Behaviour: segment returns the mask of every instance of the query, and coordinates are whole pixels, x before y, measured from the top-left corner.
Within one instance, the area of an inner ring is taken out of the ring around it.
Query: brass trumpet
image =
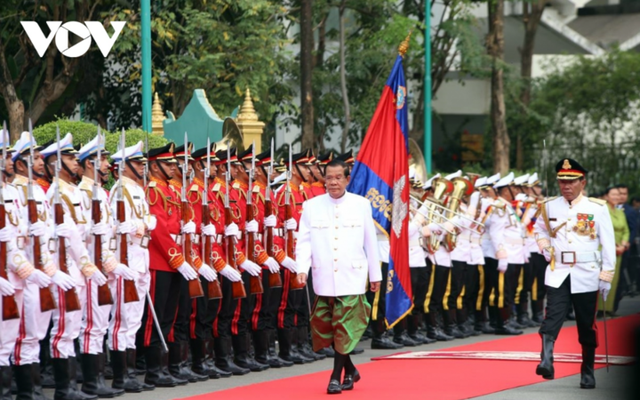
[[[450,211],[449,209],[437,203],[436,203],[429,199],[426,199],[424,202],[412,196],[411,195],[411,199],[421,206],[426,204],[424,203],[430,203],[425,205],[427,207],[434,207],[443,211]],[[475,219],[470,217],[463,213],[457,212],[452,212],[451,214],[467,220],[479,226],[484,227],[484,224],[476,221]],[[462,228],[466,228],[466,227],[455,224],[452,220],[447,220],[457,227]],[[433,222],[432,220],[428,222]],[[422,212],[421,215],[424,215]]]
[[[461,177],[457,177],[451,180],[454,188],[450,196],[446,218],[449,218],[458,211],[462,197],[469,194],[469,190],[473,188],[471,184],[467,179]],[[444,243],[447,250],[451,252],[455,249],[457,237],[457,234],[447,234],[444,239]]]

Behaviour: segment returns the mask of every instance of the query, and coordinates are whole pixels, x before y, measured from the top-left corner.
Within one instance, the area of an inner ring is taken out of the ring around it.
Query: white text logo
[[[51,43],[54,37],[56,46],[63,55],[70,58],[76,58],[85,54],[89,49],[91,45],[91,39],[93,38],[104,57],[107,57],[110,51],[126,23],[123,21],[111,21],[111,25],[114,30],[114,34],[110,38],[102,22],[92,21],[87,21],[83,23],[74,21],[63,23],[60,21],[53,21],[47,22],[50,32],[46,38],[37,22],[33,21],[23,21],[21,23],[27,35],[31,41],[40,57],[42,57]],[[79,42],[69,47],[69,34],[72,33],[82,39]]]

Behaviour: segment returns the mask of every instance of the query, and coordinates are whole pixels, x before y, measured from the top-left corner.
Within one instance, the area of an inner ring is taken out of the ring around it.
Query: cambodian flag
[[[351,180],[347,189],[351,193],[362,195],[370,200],[376,225],[390,238],[390,255],[387,281],[386,306],[386,322],[390,328],[413,309],[409,261],[408,238],[409,206],[408,158],[408,116],[406,100],[407,93],[402,58],[399,54],[396,60],[368,129],[351,174]]]

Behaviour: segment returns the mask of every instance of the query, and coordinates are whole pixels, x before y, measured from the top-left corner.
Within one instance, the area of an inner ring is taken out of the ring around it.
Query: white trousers
[[[10,365],[10,358],[14,350],[17,338],[18,338],[20,326],[20,319],[18,318],[10,320],[3,320],[0,312],[0,366],[4,367]],[[22,309],[23,297],[23,289],[16,289],[14,296],[19,311]],[[0,310],[2,310],[4,298],[0,295]]]
[[[146,294],[149,289],[150,283],[150,275],[148,271],[139,275],[135,281],[139,301],[136,302],[124,303],[124,280],[119,277],[111,283],[112,291],[114,299],[114,305],[111,310],[111,319],[109,329],[108,345],[110,350],[123,351],[127,349],[135,349],[136,332],[140,329],[142,317],[144,310]]]
[[[40,303],[40,288],[36,284],[26,281],[25,284],[23,305],[21,312],[20,327],[19,336],[16,342],[13,360],[15,365],[26,365],[35,363],[39,363],[40,347],[40,342],[46,335],[52,316],[52,311],[41,312]],[[57,286],[51,285],[49,290],[57,291]]]
[[[80,344],[80,350],[82,354],[101,354],[103,351],[104,338],[107,332],[109,325],[109,316],[112,305],[110,304],[100,306],[98,303],[98,285],[88,279],[86,281],[86,307],[83,307],[83,315],[79,340]]]
[[[70,312],[66,311],[64,292],[63,290],[54,286],[54,294],[57,304],[57,308],[53,312],[52,316],[53,326],[50,334],[51,358],[64,358],[75,357],[74,340],[80,335],[83,315],[83,311],[86,307],[86,286],[78,286],[70,290],[76,290],[81,306],[81,310]]]

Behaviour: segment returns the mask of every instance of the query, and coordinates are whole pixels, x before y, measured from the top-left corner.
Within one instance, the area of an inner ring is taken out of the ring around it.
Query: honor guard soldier
[[[10,358],[14,351],[18,339],[24,335],[19,329],[26,322],[24,315],[23,299],[28,291],[30,293],[35,289],[37,295],[39,289],[47,290],[52,281],[49,275],[34,267],[25,251],[26,236],[41,233],[46,229],[43,223],[28,228],[27,220],[23,218],[20,208],[20,200],[18,190],[7,183],[15,174],[12,156],[13,151],[10,146],[8,130],[4,129],[0,131],[0,145],[2,149],[0,192],[1,207],[3,208],[4,218],[0,223],[0,254],[3,270],[0,276],[0,304],[3,314],[0,320],[0,394],[3,399],[11,399],[11,382],[12,378],[10,362]],[[33,394],[33,387],[32,366],[28,363],[23,363],[15,367],[19,393],[30,399]],[[49,258],[46,266],[49,271],[56,270]],[[34,356],[29,355],[32,360],[37,360],[37,348],[31,349],[36,351]],[[26,354],[19,350],[17,354]],[[33,329],[29,335],[34,336]],[[26,307],[27,312],[32,307]],[[35,288],[30,287],[35,284]]]
[[[483,324],[481,328],[483,333],[488,334],[493,334],[497,325],[498,312],[493,306],[493,301],[495,297],[495,292],[493,288],[493,283],[497,274],[497,261],[494,247],[489,234],[488,234],[485,225],[485,232],[482,236],[481,245],[485,260],[485,266],[484,270],[485,276],[485,289],[482,304],[483,313],[488,313],[489,317],[489,324]],[[502,174],[498,173],[487,178],[485,183],[479,188],[482,198],[481,202],[483,213],[482,223],[486,223],[493,212],[493,205],[497,198],[496,191],[493,186],[500,178]]]
[[[121,149],[111,156],[116,167],[124,163],[122,175],[113,185],[109,195],[111,213],[117,222],[118,254],[120,263],[125,263],[121,253],[125,250],[127,265],[134,274],[134,283],[137,296],[126,294],[126,285],[124,277],[116,276],[109,281],[114,301],[112,309],[107,341],[110,352],[110,358],[114,376],[112,384],[112,388],[123,389],[129,393],[153,390],[155,386],[138,381],[134,370],[136,361],[136,334],[140,329],[145,306],[145,298],[150,286],[149,249],[150,232],[155,229],[156,219],[150,213],[143,185],[146,159],[142,151],[144,144],[140,141],[135,145]],[[122,250],[123,234],[125,237],[126,249]],[[139,299],[136,301],[127,301],[129,296]]]
[[[574,160],[568,158],[559,161],[555,167],[561,196],[550,199],[540,205],[541,213],[535,224],[538,245],[549,264],[546,271],[545,282],[547,289],[547,303],[545,317],[539,330],[542,340],[541,362],[536,369],[536,374],[546,379],[554,379],[553,354],[553,347],[569,309],[573,306],[575,311],[579,342],[582,346],[582,359],[580,388],[595,389],[594,362],[596,348],[598,344],[595,317],[599,291],[606,300],[615,271],[615,242],[613,226],[605,201],[585,197],[582,193],[586,184],[587,170]]]
[[[514,177],[512,172],[498,181],[494,186],[499,197],[492,205],[492,212],[486,223],[486,234],[490,235],[495,251],[497,262],[497,273],[492,283],[494,306],[498,312],[496,334],[503,335],[517,335],[523,332],[509,325],[517,281],[517,275],[526,260],[526,252],[524,246],[524,233],[521,221],[511,203],[516,198],[511,187]]]
[[[171,387],[188,384],[187,380],[177,378],[166,372],[168,367],[161,353],[161,340],[159,335],[162,335],[165,342],[169,340],[178,308],[178,302],[183,280],[193,280],[198,278],[198,274],[191,265],[186,262],[181,243],[181,212],[180,195],[169,185],[169,181],[175,176],[177,163],[174,157],[174,143],[170,143],[160,148],[150,149],[147,156],[149,164],[149,180],[146,190],[146,195],[150,213],[156,218],[156,228],[151,233],[151,239],[149,247],[151,276],[150,289],[151,304],[146,305],[154,309],[162,332],[157,331],[150,311],[146,307],[142,321],[142,327],[138,333],[145,347],[146,374],[145,383],[161,387]]]
[[[312,178],[316,181],[311,184],[311,189],[314,196],[318,196],[326,193],[324,175],[324,170],[326,166],[333,158],[333,152],[332,151],[318,156],[315,161],[310,167]]]
[[[531,300],[532,321],[538,326],[541,324],[544,317],[544,299],[546,295],[545,274],[547,263],[539,249],[535,237],[535,223],[540,216],[541,210],[540,206],[542,198],[540,182],[537,173],[533,173],[529,178],[527,183],[524,187],[525,193],[528,197],[527,201],[530,205],[528,214],[526,214],[523,222],[527,230],[527,236],[525,239],[525,243],[530,253],[530,260],[532,271]]]
[[[105,138],[99,133],[96,137],[79,149],[78,156],[83,175],[78,187],[81,193],[83,217],[89,228],[85,230],[84,242],[88,249],[88,253],[95,264],[99,263],[96,253],[96,247],[100,252],[99,256],[103,271],[110,281],[121,279],[134,280],[135,274],[126,265],[119,263],[109,245],[113,236],[113,217],[110,209],[107,191],[102,188],[102,176],[109,176],[109,165],[104,145]],[[105,287],[108,295],[99,292],[98,286],[89,280],[86,287],[86,307],[82,323],[82,332],[80,336],[81,360],[83,375],[82,391],[103,398],[115,397],[123,394],[125,390],[111,388],[105,385],[104,378],[105,356],[103,352],[104,338],[109,328],[109,317],[113,303],[110,286]],[[100,220],[93,218],[97,214]]]
[[[282,279],[283,285],[282,296],[278,310],[277,320],[278,326],[279,358],[299,364],[309,363],[315,361],[314,352],[303,346],[308,340],[308,333],[309,313],[304,289],[300,290],[292,290],[290,286],[291,273],[297,273],[297,264],[288,261],[281,263],[284,268]],[[303,166],[308,160],[307,151],[291,155],[290,160],[285,160],[286,167],[290,174],[290,180],[286,183],[288,187],[283,187],[277,192],[278,219],[287,231],[293,231],[295,237],[304,202],[306,198],[301,186],[304,181],[309,179],[309,170]],[[291,218],[287,219],[286,210],[288,202],[291,212]],[[302,350],[296,345],[302,344]],[[286,196],[290,196],[287,201]]]
[[[59,267],[62,271],[66,269],[74,280],[76,288],[72,288],[65,292],[60,287],[55,291],[57,307],[53,314],[53,327],[51,331],[51,350],[56,390],[54,399],[78,399],[97,398],[97,396],[77,391],[74,340],[78,338],[82,331],[83,320],[90,296],[89,290],[94,286],[103,286],[107,281],[105,275],[98,269],[85,245],[85,237],[95,232],[86,219],[81,189],[74,185],[78,178],[79,165],[76,151],[72,145],[72,134],[68,133],[63,139],[42,150],[46,167],[53,171],[52,175],[57,176],[47,193],[48,202],[54,205],[55,235],[58,239],[57,247]],[[74,306],[75,302],[79,303],[79,310]],[[92,374],[88,371],[83,371],[83,375]],[[74,299],[71,304],[68,299]]]
[[[44,272],[50,276],[57,289],[68,290],[76,286],[72,277],[59,271],[48,248],[49,240],[53,232],[53,223],[52,212],[44,190],[34,180],[44,175],[44,162],[40,153],[41,148],[34,140],[29,132],[24,132],[14,146],[13,160],[16,173],[13,184],[18,190],[20,200],[21,220],[29,221],[31,211],[36,214],[33,218],[36,222],[31,225],[31,238],[24,248],[29,261],[34,265],[34,246],[38,247],[42,265],[47,267]],[[40,340],[45,339],[54,307],[41,307],[41,290],[47,290],[49,295],[53,296],[49,288],[41,289],[38,285],[27,281],[24,288],[24,304],[21,314],[20,328],[21,334],[16,342],[13,361],[19,398],[43,398],[40,371]],[[32,181],[28,181],[31,175]]]

